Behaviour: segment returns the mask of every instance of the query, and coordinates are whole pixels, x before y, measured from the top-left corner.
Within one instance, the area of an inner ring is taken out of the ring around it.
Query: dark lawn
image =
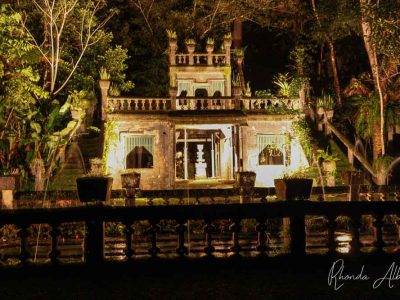
[[[315,257],[309,257],[295,261],[291,258],[279,257],[267,261],[254,259],[205,261],[142,261],[129,264],[107,264],[93,268],[85,266],[39,267],[20,269],[0,269],[0,299],[166,299],[356,299],[398,299],[400,295],[400,280],[393,282],[395,288],[389,289],[386,283],[376,290],[372,290],[372,284],[375,279],[383,276],[393,261],[400,263],[400,258],[365,258],[357,260],[346,260],[344,274],[358,274],[362,265],[366,265],[363,273],[369,275],[372,279],[366,282],[348,282],[337,292],[327,285],[328,272],[334,259]]]

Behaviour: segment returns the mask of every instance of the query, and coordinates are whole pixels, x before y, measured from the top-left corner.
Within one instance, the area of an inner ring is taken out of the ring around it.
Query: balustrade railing
[[[146,221],[149,226],[145,230],[149,242],[148,257],[158,257],[162,251],[159,241],[164,231],[165,221],[172,220],[175,225],[176,241],[176,255],[180,257],[190,256],[187,232],[190,221],[203,222],[203,256],[213,256],[216,252],[213,236],[215,232],[214,221],[229,220],[229,230],[231,234],[231,246],[228,250],[231,256],[239,257],[248,252],[256,253],[261,256],[267,256],[271,255],[267,237],[269,230],[266,225],[267,220],[287,218],[290,220],[289,234],[290,238],[290,254],[296,256],[302,256],[307,254],[306,240],[306,227],[305,218],[311,216],[325,217],[327,226],[326,239],[327,255],[337,255],[338,241],[336,237],[338,218],[342,216],[349,218],[350,233],[351,237],[349,255],[358,255],[363,254],[363,245],[360,240],[360,228],[365,226],[363,216],[372,216],[373,220],[374,234],[373,253],[386,253],[385,247],[387,244],[384,238],[384,219],[386,215],[394,216],[398,226],[400,217],[400,201],[374,202],[370,201],[353,202],[279,201],[281,202],[244,204],[188,205],[125,207],[97,206],[90,206],[69,208],[0,210],[0,226],[12,224],[18,227],[18,236],[20,240],[18,257],[21,264],[29,264],[33,262],[28,244],[31,233],[29,227],[33,224],[48,224],[50,228],[49,234],[51,239],[49,255],[49,262],[53,264],[59,263],[60,253],[59,242],[61,224],[73,222],[85,222],[85,241],[84,260],[88,263],[98,263],[104,261],[104,222],[120,222],[123,227],[125,248],[120,252],[127,260],[136,259],[134,233],[138,222]],[[255,220],[254,228],[247,227],[247,231],[251,230],[255,232],[255,246],[243,245],[243,227],[245,220]]]
[[[114,97],[108,97],[108,105],[111,112],[137,112],[152,111],[189,110],[193,111],[222,110],[238,110],[245,109],[249,111],[255,111],[275,113],[284,112],[291,110],[296,110],[300,109],[299,99],[288,99],[278,98],[274,99],[262,98],[244,98],[238,99],[231,97],[208,98],[186,97],[179,97],[174,100],[170,98],[136,98]]]
[[[175,55],[176,61],[176,65],[223,65],[227,64],[227,61],[226,54],[219,53],[215,54],[216,53],[204,54],[189,54],[186,53],[182,54],[177,54]]]

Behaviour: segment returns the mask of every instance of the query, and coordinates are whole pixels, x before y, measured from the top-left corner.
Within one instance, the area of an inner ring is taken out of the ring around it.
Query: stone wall
[[[292,170],[296,170],[300,167],[304,167],[308,166],[308,162],[304,153],[304,152],[296,139],[292,139],[291,144],[291,161],[289,166],[279,165],[259,165],[258,160],[257,135],[262,134],[283,134],[289,131],[291,126],[291,121],[285,120],[264,121],[262,120],[248,120],[248,126],[242,127],[242,143],[241,147],[243,147],[243,171],[253,171],[257,173],[256,182],[256,186],[261,187],[270,187],[274,186],[274,178],[281,177],[283,173]]]
[[[174,158],[174,127],[170,122],[164,121],[150,121],[136,119],[131,121],[116,121],[117,132],[119,137],[118,141],[114,146],[112,144],[108,163],[109,167],[109,172],[113,175],[114,179],[113,188],[116,189],[121,188],[120,174],[125,171],[125,160],[124,137],[128,135],[148,135],[154,137],[153,167],[149,168],[131,169],[134,171],[141,174],[141,178],[140,189],[168,189],[173,188],[175,175]]]

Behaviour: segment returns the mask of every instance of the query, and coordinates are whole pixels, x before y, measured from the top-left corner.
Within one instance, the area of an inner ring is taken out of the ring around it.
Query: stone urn
[[[195,50],[196,45],[194,44],[186,44],[187,50],[189,54],[193,54]]]
[[[327,186],[334,186],[336,185],[335,180],[335,175],[337,167],[336,166],[336,162],[333,160],[324,160],[322,163],[323,170],[325,171],[326,176]]]
[[[334,114],[334,110],[330,109],[329,110],[325,110],[325,113],[328,120],[332,120]]]
[[[310,198],[312,187],[313,180],[306,178],[294,178],[290,179],[275,179],[274,182],[276,193],[278,200],[288,201],[295,200],[307,200]]]
[[[135,204],[135,193],[138,188],[139,190],[140,184],[140,180],[141,174],[136,172],[131,172],[127,173],[121,174],[121,183],[123,189],[124,189],[126,200],[125,198],[126,206],[131,206]]]
[[[236,173],[236,178],[239,189],[239,190],[241,197],[242,203],[250,202],[251,198],[251,197],[254,193],[254,190],[256,178],[256,173],[252,171],[240,171]]]
[[[140,182],[141,174],[136,172],[131,172],[127,173],[121,174],[121,182],[122,188],[129,189],[139,189],[140,185]]]
[[[177,39],[175,38],[169,38],[169,45],[170,47],[175,49],[177,46]]]
[[[102,79],[100,80],[99,81],[99,85],[101,89],[103,89],[108,90],[110,87],[111,81],[109,80]]]
[[[207,44],[206,46],[206,50],[208,54],[211,54],[213,52],[214,48],[214,44]]]

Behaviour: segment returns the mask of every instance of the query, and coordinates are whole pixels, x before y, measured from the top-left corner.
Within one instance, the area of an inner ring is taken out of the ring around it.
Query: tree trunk
[[[334,86],[337,102],[340,108],[342,105],[341,90],[338,72],[337,65],[335,50],[333,42],[331,38],[327,35],[326,36],[326,41],[328,45],[330,53],[330,56],[333,74]]]
[[[334,85],[335,92],[338,105],[340,107],[342,106],[341,91],[339,77],[338,73],[336,57],[334,45],[332,38],[325,32],[324,34],[325,36],[325,40],[328,45],[333,75]],[[314,16],[320,28],[322,28],[322,27],[318,12],[315,2],[315,0],[311,0],[312,9],[313,9]]]
[[[373,156],[373,160],[375,160],[379,158],[381,156],[382,152],[382,144],[380,128],[380,123],[377,119],[374,125],[374,131],[372,136]]]
[[[376,90],[378,91],[380,102],[380,120],[378,121],[379,129],[374,132],[373,144],[374,152],[374,159],[376,154],[375,151],[381,150],[381,156],[385,155],[385,150],[384,127],[385,127],[384,120],[384,108],[386,97],[387,99],[385,89],[381,81],[379,71],[379,64],[374,46],[370,39],[371,38],[372,28],[367,16],[366,8],[371,2],[371,0],[360,0],[361,14],[361,24],[365,47],[368,56]],[[374,146],[377,141],[375,136],[380,132],[380,146]]]

